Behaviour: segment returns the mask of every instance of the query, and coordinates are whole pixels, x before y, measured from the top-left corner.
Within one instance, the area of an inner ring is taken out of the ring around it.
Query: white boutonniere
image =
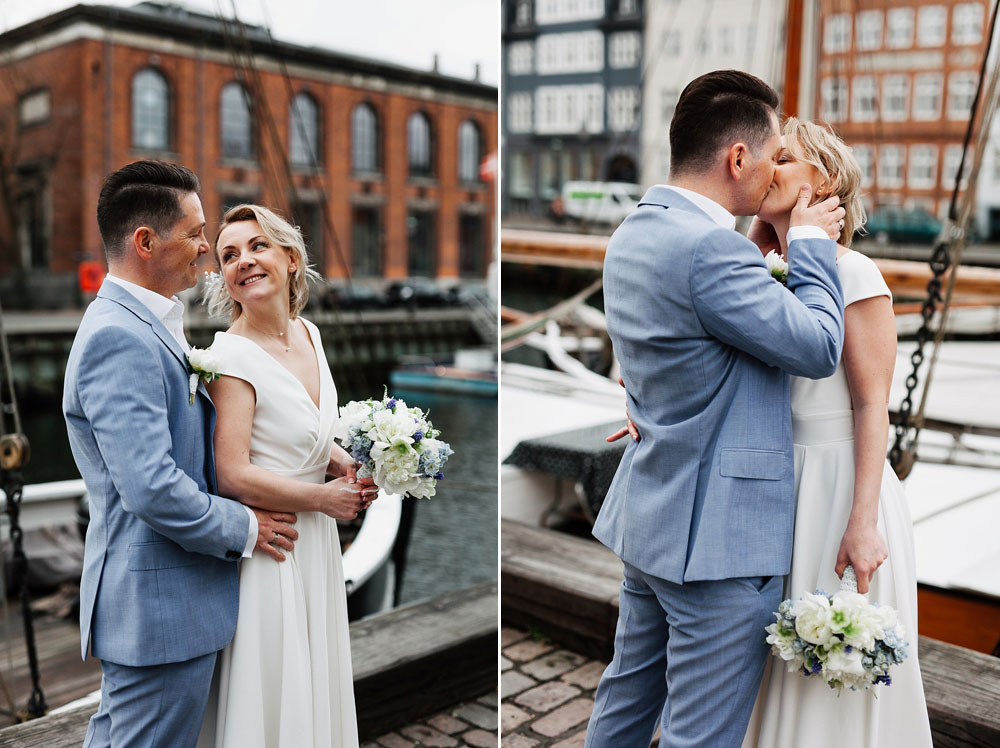
[[[199,378],[207,383],[211,382],[220,377],[221,363],[216,355],[209,349],[192,348],[187,355],[188,362],[191,373],[189,379],[189,403],[193,405]]]
[[[772,249],[765,257],[765,263],[772,277],[783,285],[787,285],[788,264],[779,253]]]

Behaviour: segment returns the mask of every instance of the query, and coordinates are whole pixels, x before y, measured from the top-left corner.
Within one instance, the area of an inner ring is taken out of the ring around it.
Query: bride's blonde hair
[[[271,244],[284,248],[295,263],[297,269],[289,275],[289,315],[294,319],[305,306],[309,295],[308,280],[322,280],[322,276],[309,266],[305,243],[299,227],[291,224],[275,212],[265,207],[251,204],[242,204],[229,209],[225,214],[217,235],[214,250],[216,262],[221,266],[218,250],[218,240],[225,228],[232,224],[245,221],[256,221],[264,235]],[[228,317],[231,324],[242,314],[242,306],[230,296],[223,281],[220,277],[205,293],[205,301],[210,315]]]
[[[856,231],[861,230],[867,218],[861,198],[862,173],[859,165],[850,147],[831,130],[817,124],[788,116],[784,124],[783,131],[787,146],[797,158],[815,167],[830,187],[830,193],[838,196],[845,211],[844,224],[839,241],[843,245],[849,247]]]

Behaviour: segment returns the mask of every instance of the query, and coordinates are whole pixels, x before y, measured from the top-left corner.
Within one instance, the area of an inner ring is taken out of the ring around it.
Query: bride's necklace
[[[290,330],[290,322],[285,331],[277,332],[271,332],[263,330],[252,323],[248,317],[244,319],[250,327],[266,336],[279,338],[278,342],[283,348],[285,352],[290,352],[291,348],[291,343],[289,334]]]

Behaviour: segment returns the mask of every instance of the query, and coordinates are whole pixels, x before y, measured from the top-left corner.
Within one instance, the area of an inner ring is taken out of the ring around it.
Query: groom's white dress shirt
[[[662,185],[674,191],[691,202],[708,215],[717,225],[730,230],[735,230],[736,218],[722,206],[710,198],[688,189],[670,185]],[[786,235],[786,240],[788,244],[797,239],[828,239],[828,235],[820,228],[816,226],[804,225],[789,228]]]
[[[183,303],[176,297],[168,298],[158,293],[108,273],[105,279],[113,282],[131,294],[151,312],[157,319],[161,321],[186,353],[192,349],[185,337],[183,327]],[[247,558],[251,556],[255,546],[259,528],[256,516],[246,505],[242,505],[249,515],[250,521],[248,539],[243,552],[243,557]]]

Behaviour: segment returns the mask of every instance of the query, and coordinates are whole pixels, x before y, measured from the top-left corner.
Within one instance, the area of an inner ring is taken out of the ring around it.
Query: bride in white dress
[[[266,510],[297,513],[296,538],[277,536],[270,542],[284,552],[284,562],[259,552],[241,562],[238,623],[234,639],[220,655],[198,748],[358,748],[345,588],[336,518],[352,519],[375,499],[378,489],[368,481],[357,481],[355,462],[333,442],[332,430],[338,416],[337,395],[316,326],[298,316],[306,300],[307,259],[300,232],[265,207],[242,205],[227,211],[214,249],[223,279],[210,304],[217,311],[229,312],[232,323],[227,333],[217,333],[212,349],[220,361],[222,377],[208,386],[219,415],[214,438],[218,484],[222,493]],[[328,473],[337,479],[325,483]]]
[[[879,687],[877,700],[871,693],[846,690],[839,696],[818,677],[806,678],[770,657],[742,748],[931,748],[931,735],[917,656],[917,599],[912,527],[903,489],[885,458],[888,437],[888,400],[896,353],[896,332],[890,292],[875,263],[847,246],[865,218],[860,198],[861,172],[849,148],[831,132],[817,125],[789,118],[783,129],[783,146],[770,188],[748,235],[766,255],[772,249],[784,255],[790,215],[802,183],[810,182],[816,201],[837,193],[846,212],[837,261],[845,302],[845,339],[841,363],[833,376],[818,381],[791,376],[790,393],[793,428],[796,512],[791,570],[784,583],[784,598],[797,598],[804,592],[837,592],[844,569],[850,563],[856,571],[859,589],[870,601],[896,609],[910,645],[908,659],[891,670],[892,685]],[[632,423],[609,438],[610,442],[627,434],[641,438]]]
[[[743,748],[843,748],[931,748],[931,736],[917,656],[916,579],[911,521],[902,487],[885,459],[888,436],[888,399],[896,353],[896,332],[889,289],[872,260],[845,246],[838,246],[838,268],[845,298],[845,339],[841,363],[834,375],[821,381],[791,377],[791,393],[796,489],[796,515],[791,573],[785,579],[784,598],[820,589],[832,594],[839,589],[839,577],[850,562],[857,574],[859,589],[870,601],[896,608],[910,644],[909,658],[891,671],[892,685],[879,687],[877,699],[870,693],[845,690],[839,697],[821,679],[788,672],[784,663],[770,657]],[[783,149],[769,190],[750,235],[766,252],[772,248],[787,252],[784,238],[800,184],[810,182],[818,200],[837,193],[846,212],[841,239],[846,246],[865,217],[860,198],[861,172],[849,148],[833,134],[818,125],[790,118],[784,126]],[[767,224],[774,229],[773,245],[762,237],[770,233]]]

